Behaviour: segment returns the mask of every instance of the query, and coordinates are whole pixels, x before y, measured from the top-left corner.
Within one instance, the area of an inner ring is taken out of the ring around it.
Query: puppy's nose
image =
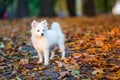
[[[45,34],[41,33],[41,37],[42,36]]]

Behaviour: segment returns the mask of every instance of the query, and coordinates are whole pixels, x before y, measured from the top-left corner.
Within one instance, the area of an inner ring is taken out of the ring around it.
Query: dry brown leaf
[[[104,73],[103,69],[97,69],[93,71],[92,74],[94,75],[99,74],[103,74]]]
[[[25,64],[29,64],[29,59],[21,59],[20,62],[20,64],[25,65]]]

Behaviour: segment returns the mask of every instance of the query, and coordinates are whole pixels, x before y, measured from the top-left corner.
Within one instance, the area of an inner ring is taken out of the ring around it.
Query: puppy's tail
[[[56,31],[56,32],[61,34],[62,32],[60,26],[60,24],[56,22],[53,22],[51,26],[51,29]]]

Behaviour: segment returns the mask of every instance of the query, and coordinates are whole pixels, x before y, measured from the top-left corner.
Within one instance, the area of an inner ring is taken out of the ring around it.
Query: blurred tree
[[[95,16],[95,7],[94,0],[84,0],[83,3],[83,14],[87,16]]]
[[[17,18],[19,18],[28,17],[29,15],[28,3],[27,0],[17,0],[17,10],[16,14]]]
[[[33,16],[38,16],[39,14],[39,8],[40,4],[39,0],[30,0],[28,1],[29,5],[29,8],[30,14],[28,15]]]
[[[7,8],[9,5],[10,4],[14,1],[12,0],[0,0],[0,18],[3,19],[7,18],[8,16],[7,15],[7,11],[6,13],[7,9]]]
[[[83,9],[82,11],[83,6],[82,8],[83,4],[82,5],[83,1],[84,0],[76,0],[76,16],[82,16],[83,12],[82,13]]]
[[[55,9],[55,13],[56,11],[57,16],[62,17],[68,16],[68,11],[66,3],[66,0],[56,0]]]
[[[104,0],[104,12],[107,13],[112,11],[112,8],[115,2],[115,0]]]
[[[75,4],[75,0],[67,0],[67,5],[70,17],[71,16],[76,16]]]
[[[115,0],[95,0],[96,10],[97,13],[107,13],[112,11],[112,8],[114,4]]]
[[[4,0],[1,0],[0,3],[0,18],[3,18],[3,16],[6,11],[6,4],[3,3],[6,3],[2,1]]]
[[[104,0],[104,8],[105,6],[104,11],[107,12],[108,12],[108,0]]]
[[[52,17],[56,16],[54,9],[55,4],[56,0],[40,0],[40,11],[39,16],[42,17]]]
[[[8,18],[11,19],[13,19],[15,16],[15,11],[14,0],[11,0],[10,4],[9,5],[7,10],[8,14]]]

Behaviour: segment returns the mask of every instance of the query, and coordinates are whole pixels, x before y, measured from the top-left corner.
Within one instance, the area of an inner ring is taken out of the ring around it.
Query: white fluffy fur
[[[42,63],[43,61],[43,56],[44,58],[44,65],[48,65],[49,63],[49,54],[51,51],[51,55],[50,59],[52,59],[54,56],[54,52],[56,48],[56,46],[58,46],[62,53],[62,60],[65,56],[65,52],[64,41],[64,35],[61,30],[59,23],[56,22],[52,23],[50,31],[49,29],[48,31],[47,22],[48,21],[44,20],[39,23],[37,21],[33,20],[32,24],[31,22],[31,28],[32,26],[31,32],[32,36],[31,37],[32,43],[34,47],[37,51],[39,58],[39,62]]]

